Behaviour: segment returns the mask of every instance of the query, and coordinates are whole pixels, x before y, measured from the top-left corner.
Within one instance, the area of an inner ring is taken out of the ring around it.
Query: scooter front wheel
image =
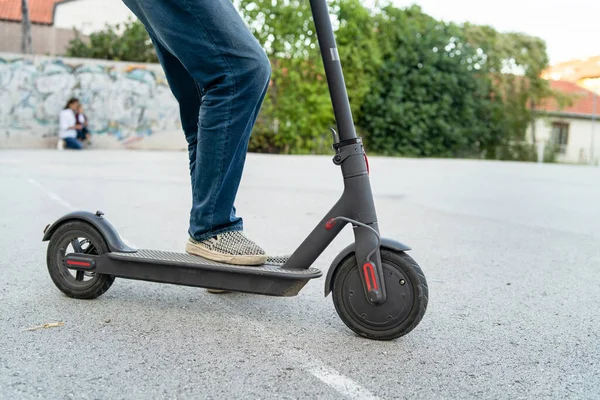
[[[359,270],[354,253],[344,259],[338,267],[333,280],[333,288],[332,295],[335,308],[342,321],[352,330],[359,335],[372,339],[381,340],[391,340],[406,335],[418,325],[425,313],[428,301],[428,288],[426,279],[419,265],[405,252],[382,249],[381,255],[386,291],[386,301],[381,304],[373,304],[366,298]]]

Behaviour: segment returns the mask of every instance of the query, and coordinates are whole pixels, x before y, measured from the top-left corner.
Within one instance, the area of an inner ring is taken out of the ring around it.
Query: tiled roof
[[[63,0],[28,0],[30,22],[38,24],[53,24],[53,13],[55,4],[60,2]],[[22,21],[21,0],[0,0],[0,20],[18,21]]]
[[[573,82],[577,82],[583,79],[600,77],[600,56],[595,56],[584,59],[576,60],[557,64],[548,68],[542,73],[542,77],[546,79],[560,80]]]
[[[585,115],[593,115],[594,111],[594,92],[585,89],[572,82],[561,80],[550,80],[551,89],[567,94],[576,95],[572,105],[561,110],[559,110],[557,102],[554,100],[547,100],[543,102],[537,107],[540,109],[551,112],[558,112]],[[596,115],[600,116],[600,95],[596,100]]]

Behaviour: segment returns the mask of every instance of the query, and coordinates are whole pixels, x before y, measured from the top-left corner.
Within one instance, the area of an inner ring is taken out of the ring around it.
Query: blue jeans
[[[145,26],[154,45],[171,90],[179,104],[182,127],[188,144],[189,162],[192,192],[189,233],[192,238],[201,241],[220,233],[243,229],[243,219],[237,216],[234,204],[242,175],[250,136],[269,84],[271,73],[269,60],[259,43],[247,27],[230,0],[122,0]]]
[[[69,138],[71,137],[63,139],[65,143],[65,147],[68,148],[73,149],[80,150],[84,147],[83,146],[80,141],[76,138]]]
[[[85,140],[87,135],[89,132],[88,128],[87,127],[83,127],[81,130],[77,130],[77,139],[81,140]]]

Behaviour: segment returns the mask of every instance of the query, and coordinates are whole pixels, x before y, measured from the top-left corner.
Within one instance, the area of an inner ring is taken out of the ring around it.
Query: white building
[[[31,23],[32,43],[33,54],[62,55],[67,50],[70,41],[75,38],[74,27],[85,37],[94,32],[102,30],[108,25],[115,25],[126,21],[130,18],[136,19],[134,15],[124,4],[122,0],[29,0],[29,15]],[[21,49],[22,25],[21,0],[0,0],[0,52],[19,53]]]
[[[130,18],[133,20],[137,19],[134,15],[125,5],[122,0],[65,0],[56,3],[54,10],[54,26],[58,28],[76,29],[85,35],[89,35],[93,32],[103,30],[107,24],[112,25],[125,22]]]
[[[597,94],[581,87],[574,83],[565,81],[550,81],[551,87],[556,90],[576,96],[572,105],[561,110],[554,101],[548,101],[540,107],[547,115],[537,120],[534,128],[530,128],[528,132],[529,139],[545,146],[554,146],[557,150],[556,159],[560,162],[590,164],[598,165],[600,161],[600,111],[600,100]]]

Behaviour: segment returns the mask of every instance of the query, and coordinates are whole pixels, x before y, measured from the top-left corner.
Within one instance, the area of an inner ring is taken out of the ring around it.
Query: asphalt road
[[[278,398],[485,399],[600,398],[600,168],[452,160],[370,159],[373,189],[383,235],[405,242],[413,248],[410,254],[422,265],[430,285],[429,309],[420,325],[407,336],[391,342],[376,342],[357,337],[339,320],[330,297],[323,298],[324,279],[311,281],[297,297],[283,299],[240,294],[212,295],[200,289],[118,279],[107,293],[94,301],[70,300],[55,288],[45,267],[46,243],[40,242],[44,226],[72,209],[102,210],[121,235],[137,247],[183,251],[191,196],[185,153],[108,151],[62,152],[39,150],[0,152],[0,399],[21,399]],[[237,206],[249,235],[272,252],[291,252],[339,197],[342,185],[339,171],[328,157],[297,157],[249,155]],[[353,239],[350,231],[345,231],[314,265],[326,272],[334,256]],[[62,321],[62,326],[30,331],[26,328]]]

